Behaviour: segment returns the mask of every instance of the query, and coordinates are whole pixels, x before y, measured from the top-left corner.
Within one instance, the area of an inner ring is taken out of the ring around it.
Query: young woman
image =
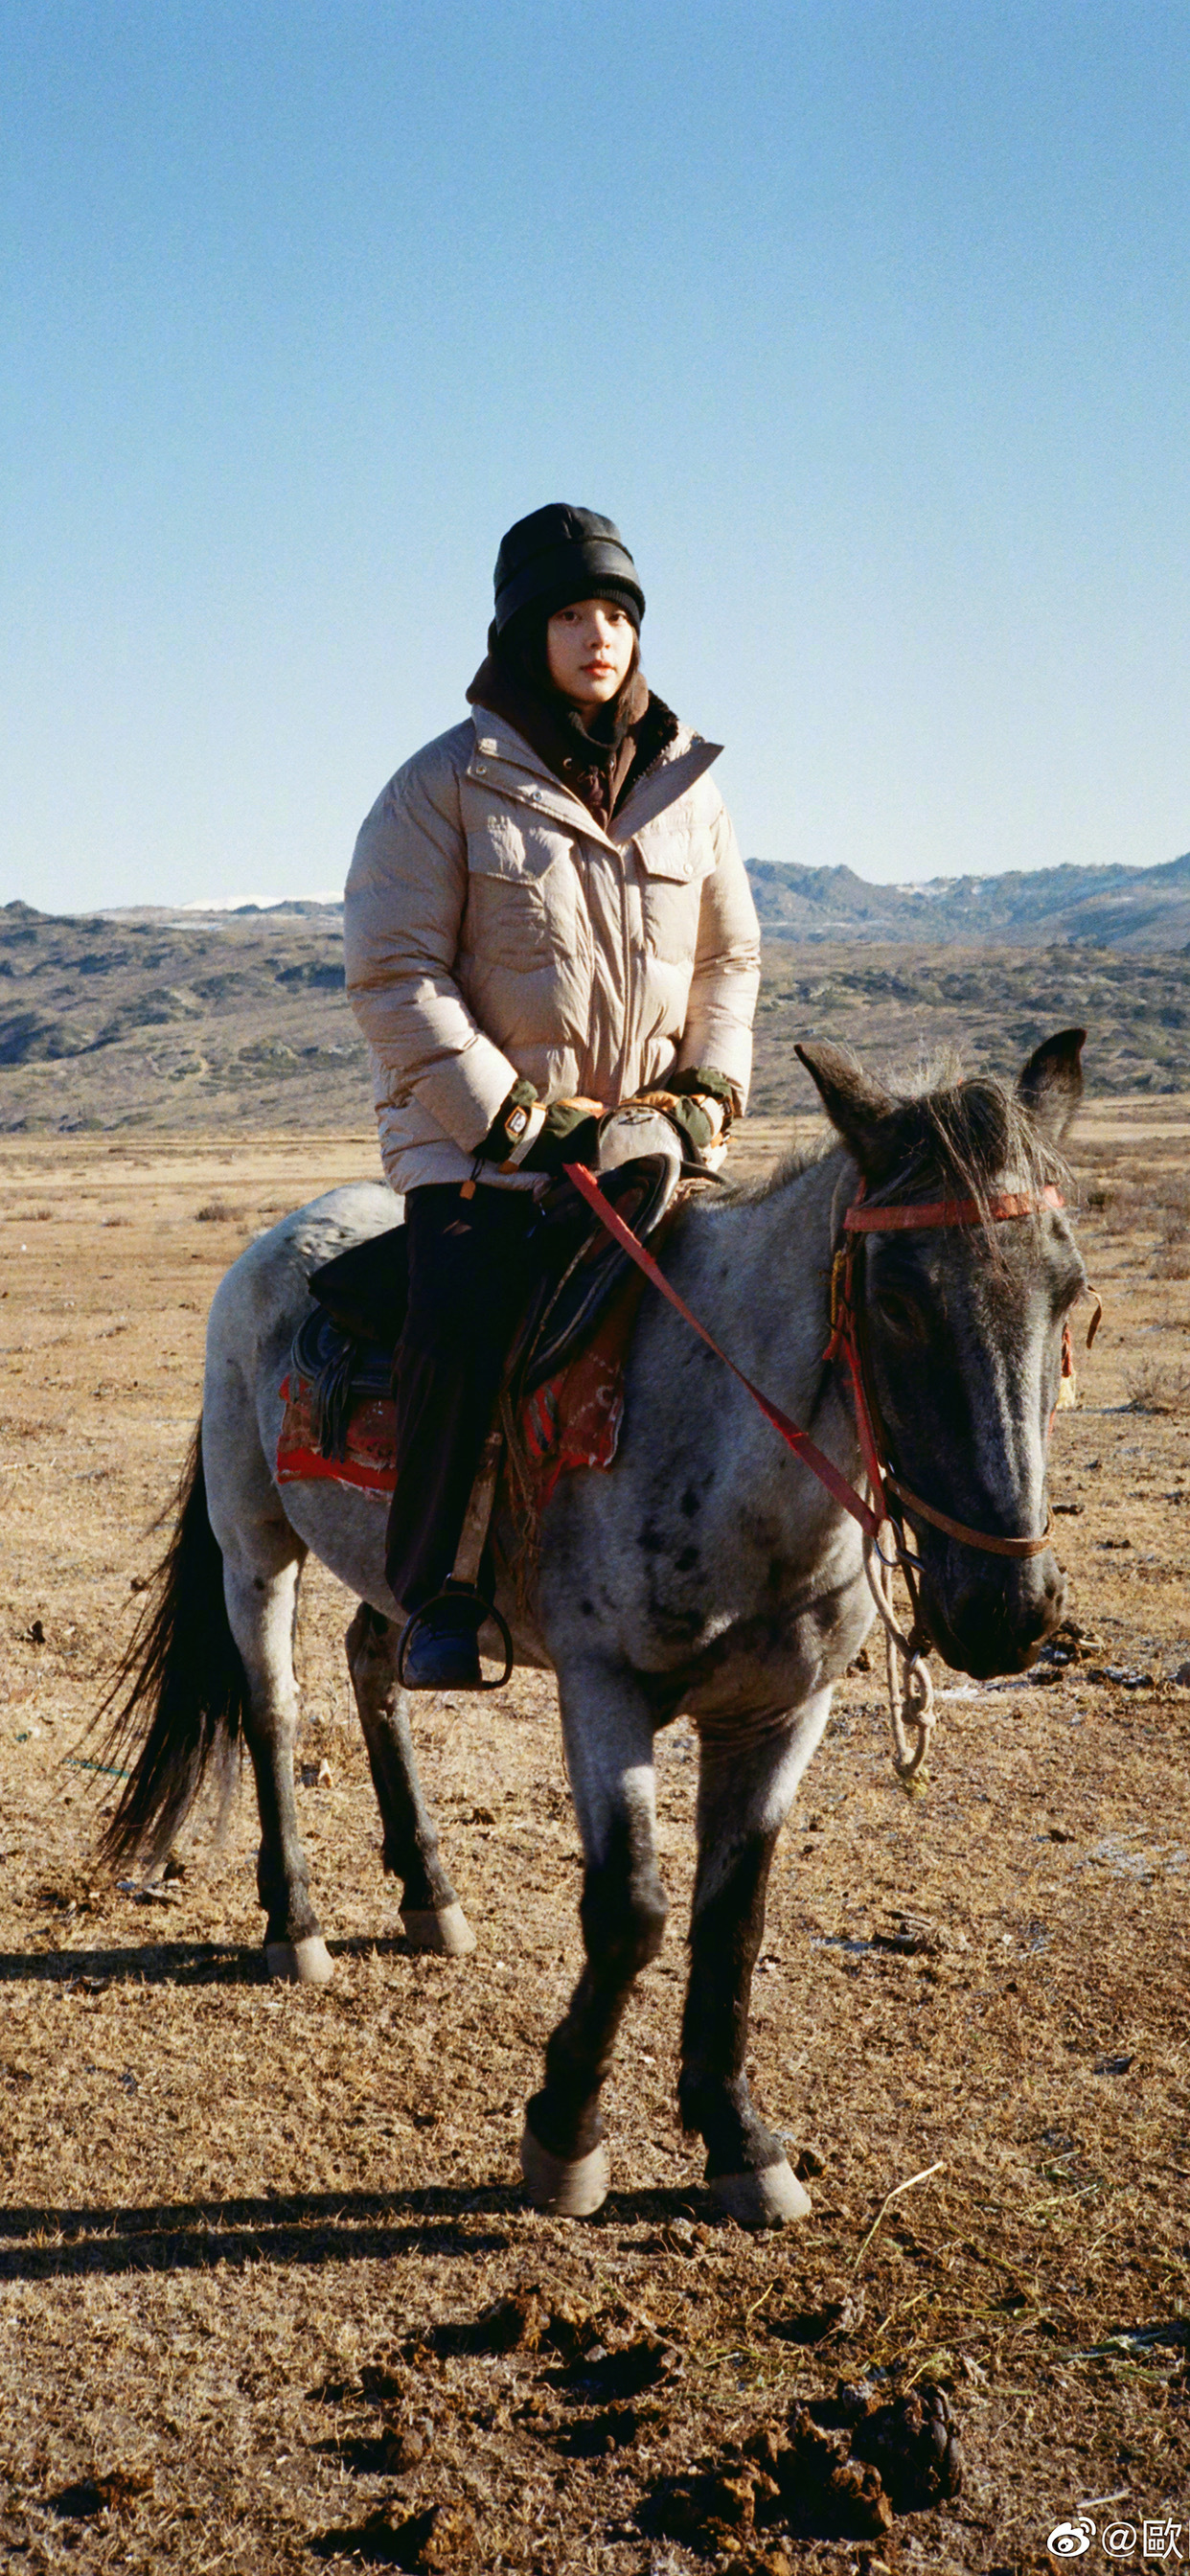
[[[731,825],[709,772],[719,750],[685,728],[646,684],[638,660],[644,598],[633,561],[612,522],[586,510],[555,503],[516,523],[499,546],[488,653],[468,692],[473,716],[421,749],[393,778],[361,828],[346,888],[346,986],[371,1050],[382,1157],[391,1186],[406,1194],[411,1296],[395,1369],[400,1475],[389,1524],[387,1578],[408,1614],[433,1598],[449,1574],[507,1352],[533,1274],[530,1235],[541,1190],[566,1161],[591,1160],[601,1112],[656,1091],[691,1143],[704,1147],[724,1132],[746,1102],[760,959],[756,915]],[[466,1687],[478,1679],[474,1610],[448,1599],[410,1639],[406,1676],[414,1688]]]

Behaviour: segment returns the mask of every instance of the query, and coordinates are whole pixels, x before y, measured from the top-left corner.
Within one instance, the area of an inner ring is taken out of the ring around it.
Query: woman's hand
[[[495,1162],[503,1172],[522,1170],[532,1173],[559,1174],[568,1161],[594,1162],[602,1104],[587,1098],[564,1099],[546,1106],[539,1102],[533,1084],[522,1080],[514,1086],[477,1151],[482,1159]]]
[[[716,1147],[724,1147],[738,1105],[736,1092],[728,1079],[713,1068],[695,1067],[676,1074],[667,1085],[638,1095],[640,1102],[656,1108],[669,1117],[683,1141],[703,1156]]]

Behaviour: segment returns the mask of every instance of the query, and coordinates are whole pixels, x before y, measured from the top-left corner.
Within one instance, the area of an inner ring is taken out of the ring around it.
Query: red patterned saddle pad
[[[610,1468],[616,1455],[624,1409],[624,1363],[644,1282],[635,1274],[605,1312],[591,1341],[569,1364],[525,1401],[518,1424],[511,1497],[521,1509],[541,1513],[563,1472],[580,1467]],[[313,1386],[291,1368],[280,1388],[285,1407],[278,1443],[276,1474],[278,1483],[328,1479],[383,1498],[393,1493],[397,1477],[395,1406],[390,1397],[363,1396],[352,1406],[346,1425],[342,1458],[322,1455]]]
[[[390,1397],[365,1397],[354,1403],[347,1423],[343,1457],[326,1457],[321,1453],[317,1402],[312,1384],[291,1368],[279,1388],[285,1407],[279,1436],[276,1463],[276,1482],[330,1480],[385,1497],[392,1493],[396,1482],[396,1409]]]

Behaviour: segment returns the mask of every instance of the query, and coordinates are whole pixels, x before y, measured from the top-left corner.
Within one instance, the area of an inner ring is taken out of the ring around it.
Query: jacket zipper
[[[629,934],[629,918],[627,872],[624,853],[617,852],[617,863],[620,885],[623,989],[626,1001],[633,991]],[[641,995],[636,995],[634,1007],[634,1026],[626,1031],[626,1056],[639,1057],[639,1036]]]

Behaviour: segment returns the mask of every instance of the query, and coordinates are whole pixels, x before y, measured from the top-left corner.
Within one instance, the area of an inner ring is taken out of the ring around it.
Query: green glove
[[[733,1116],[739,1115],[740,1099],[736,1086],[724,1075],[711,1067],[692,1067],[674,1074],[663,1087],[677,1097],[702,1094],[723,1102]]]
[[[700,1154],[726,1138],[738,1105],[738,1096],[730,1080],[713,1068],[695,1067],[677,1073],[661,1087],[639,1096],[662,1108],[682,1137]]]
[[[584,1101],[562,1100],[547,1108],[544,1125],[525,1159],[522,1168],[552,1175],[560,1174],[567,1163],[594,1164],[597,1153],[599,1120],[603,1112]]]
[[[561,1100],[542,1110],[535,1087],[525,1079],[514,1085],[476,1152],[483,1159],[493,1161],[503,1170],[521,1170],[531,1173],[559,1174],[568,1161],[594,1162],[601,1105],[587,1100]]]
[[[701,1152],[715,1140],[718,1132],[710,1114],[699,1099],[672,1096],[672,1106],[667,1110],[671,1122],[696,1150]]]

